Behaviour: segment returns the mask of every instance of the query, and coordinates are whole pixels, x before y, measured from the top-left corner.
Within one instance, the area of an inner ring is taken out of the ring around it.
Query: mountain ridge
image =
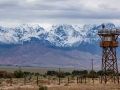
[[[89,68],[91,62],[90,61],[91,59],[95,59],[96,64],[95,65],[96,68],[100,68],[101,58],[102,50],[99,46],[100,39],[98,35],[97,34],[98,29],[100,29],[103,27],[100,25],[84,25],[82,28],[76,25],[70,25],[66,24],[54,25],[50,28],[46,30],[42,27],[38,25],[34,25],[34,26],[26,24],[24,24],[19,27],[13,28],[6,28],[0,27],[0,64],[5,65],[11,65],[30,66],[50,67],[62,67],[60,66],[67,67],[75,67],[86,68],[84,67]],[[106,29],[112,29],[116,28],[114,24],[112,23],[106,23]],[[119,53],[120,49],[119,46],[117,49],[118,63],[120,63],[119,61],[120,57],[119,58],[120,51]],[[119,37],[118,39],[118,43],[120,41]]]
[[[21,44],[35,42],[39,43],[42,46],[49,48],[57,49],[68,50],[72,50],[76,49],[82,51],[80,50],[87,52],[91,52],[89,53],[95,54],[96,52],[91,53],[93,52],[90,50],[88,50],[90,45],[91,46],[96,47],[98,51],[97,54],[99,54],[100,49],[95,45],[96,43],[98,47],[98,44],[100,40],[99,36],[97,34],[98,29],[101,29],[102,27],[101,25],[97,25],[93,24],[94,25],[89,24],[84,25],[82,28],[76,25],[73,26],[73,25],[64,24],[54,25],[49,28],[49,31],[44,29],[44,28],[38,25],[39,24],[33,25],[23,24],[19,27],[13,28],[4,28],[0,27],[0,44]],[[112,23],[106,23],[106,29],[114,29],[115,27],[116,26]],[[85,46],[87,47],[84,47]]]
[[[77,26],[72,26],[72,25],[63,24],[63,25],[53,25],[52,28],[51,27],[49,31],[45,31],[46,30],[38,25],[34,25],[34,26],[28,25],[28,24],[23,24],[23,25],[21,25],[20,27],[17,27],[17,28],[2,28],[2,27],[0,27],[0,37],[2,38],[0,40],[2,42],[7,44],[9,44],[10,42],[16,44],[16,43],[20,43],[20,42],[29,41],[31,37],[34,37],[37,38],[41,40],[41,39],[48,40],[50,42],[54,44],[56,41],[57,40],[62,43],[61,43],[59,43],[57,42],[58,44],[55,45],[57,45],[60,46],[61,45],[61,46],[63,46],[67,44],[68,46],[71,46],[69,45],[70,42],[72,44],[75,43],[79,41],[79,42],[82,42],[80,40],[82,40],[83,38],[85,38],[85,35],[89,35],[90,36],[91,35],[92,36],[93,35],[88,32],[89,30],[92,30],[93,32],[92,33],[97,33],[95,32],[98,29],[97,27],[100,27],[100,26],[95,26],[95,25],[91,26],[91,25],[84,25],[83,28],[81,28]],[[91,28],[94,28],[94,31]],[[61,45],[61,43],[64,45]],[[96,30],[95,27],[97,28]],[[71,38],[72,40],[70,40]],[[60,44],[60,45],[58,45],[58,44]],[[76,30],[76,29],[78,29]]]

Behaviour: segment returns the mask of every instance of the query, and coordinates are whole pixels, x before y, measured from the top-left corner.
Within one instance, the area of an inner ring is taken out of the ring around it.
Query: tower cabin
[[[100,37],[102,41],[100,43],[100,47],[104,48],[109,47],[115,47],[113,48],[118,47],[118,42],[116,41],[118,37],[120,34],[120,30],[116,29],[112,30],[113,29],[109,30],[105,29],[104,28],[100,30],[98,30],[98,34]]]

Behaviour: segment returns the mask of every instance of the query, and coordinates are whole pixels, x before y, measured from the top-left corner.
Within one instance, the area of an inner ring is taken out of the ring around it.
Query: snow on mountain
[[[32,37],[33,38],[36,38],[43,41],[46,40],[52,44],[53,45],[60,47],[68,47],[77,46],[81,43],[83,42],[87,43],[91,43],[95,41],[97,41],[99,40],[99,36],[97,34],[98,29],[102,28],[101,27],[101,25],[95,25],[87,24],[82,27],[80,27],[76,25],[70,25],[66,24],[54,25],[46,30],[42,27],[37,24],[33,25],[26,24],[22,24],[20,27],[12,28],[6,28],[0,27],[0,42],[6,44],[11,44],[9,43],[17,44],[21,44],[25,41],[30,41]],[[106,23],[105,25],[107,29],[111,29],[115,28],[115,25],[111,23]]]
[[[26,24],[24,24],[19,27],[15,29],[19,32],[19,30],[23,31],[21,32],[22,36],[20,39],[20,40],[25,41],[29,41],[31,37],[40,38],[39,35],[41,34],[45,34],[45,32],[43,28],[38,25],[33,25],[33,26]],[[19,35],[19,34],[18,33],[18,35]]]
[[[71,45],[77,42],[82,40],[82,38],[81,34],[72,27],[72,25],[68,25],[64,24],[66,25],[60,25],[52,26],[52,28],[48,34],[48,36],[46,40],[50,41],[50,42],[55,44],[57,46],[64,46],[68,45],[69,46],[73,46]]]
[[[1,26],[0,31],[0,42],[3,43],[7,44],[14,43],[16,44],[18,41],[18,37],[15,37],[15,33],[16,34],[13,30],[12,28],[2,28]]]
[[[14,43],[12,44],[16,44],[23,43],[25,41],[29,41],[31,37],[40,38],[38,39],[42,38],[38,35],[45,34],[45,30],[41,27],[38,25],[33,25],[23,24],[19,27],[13,28],[4,28],[0,27],[0,42],[7,44]]]

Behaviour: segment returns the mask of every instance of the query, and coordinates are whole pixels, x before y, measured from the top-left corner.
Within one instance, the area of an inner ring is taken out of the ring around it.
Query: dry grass
[[[52,80],[51,78],[51,82],[49,86],[47,80],[47,78],[41,78],[43,79],[39,79],[39,85],[44,85],[48,87],[48,90],[120,90],[120,85],[118,84],[113,84],[113,82],[106,84],[101,84],[99,83],[99,79],[95,79],[95,83],[93,85],[92,80],[93,79],[88,80],[91,82],[87,82],[87,84],[84,83],[84,81],[81,85],[80,83],[78,84],[77,85],[76,80],[73,80],[73,82],[69,84],[68,85],[66,79],[62,79],[61,82],[60,86],[59,84],[58,86],[58,82],[57,78],[56,80]],[[14,78],[13,81],[13,83],[11,87],[10,84],[8,81],[8,79],[4,79],[1,81],[3,81],[1,85],[0,83],[0,90],[38,90],[39,87],[37,86],[36,82],[36,78],[34,78],[30,81],[26,82],[26,85],[24,85],[24,79],[22,78],[18,79]]]
[[[49,87],[49,89],[47,90],[120,90],[120,86],[119,85],[111,84],[107,85],[101,84],[103,85],[99,84],[93,84],[95,85],[89,84],[84,85],[86,84],[83,85],[79,84],[78,85],[64,86],[57,86]]]
[[[105,84],[107,85],[103,84],[93,84],[95,85],[91,84],[85,84],[87,85],[83,84],[73,84],[75,85],[70,85],[66,86],[62,85],[47,85],[48,89],[49,90],[120,90],[120,85],[116,84]],[[5,87],[2,89],[0,89],[1,90],[38,90],[39,87],[35,85],[25,85],[23,86],[10,86],[12,87],[9,86]]]

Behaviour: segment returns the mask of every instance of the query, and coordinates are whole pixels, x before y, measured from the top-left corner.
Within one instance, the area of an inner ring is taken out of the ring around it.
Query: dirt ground
[[[93,84],[79,84],[81,83],[77,84],[76,83],[72,84],[63,84],[59,85],[55,84],[45,85],[43,86],[47,86],[48,90],[120,90],[120,85],[118,84],[109,84],[111,83],[107,84],[101,84],[99,83],[95,84],[97,83]],[[0,87],[0,90],[39,90],[39,86],[38,86],[35,84],[28,85],[27,83],[26,85],[20,84],[14,85],[14,83],[11,87],[8,83],[7,85],[4,85]]]

